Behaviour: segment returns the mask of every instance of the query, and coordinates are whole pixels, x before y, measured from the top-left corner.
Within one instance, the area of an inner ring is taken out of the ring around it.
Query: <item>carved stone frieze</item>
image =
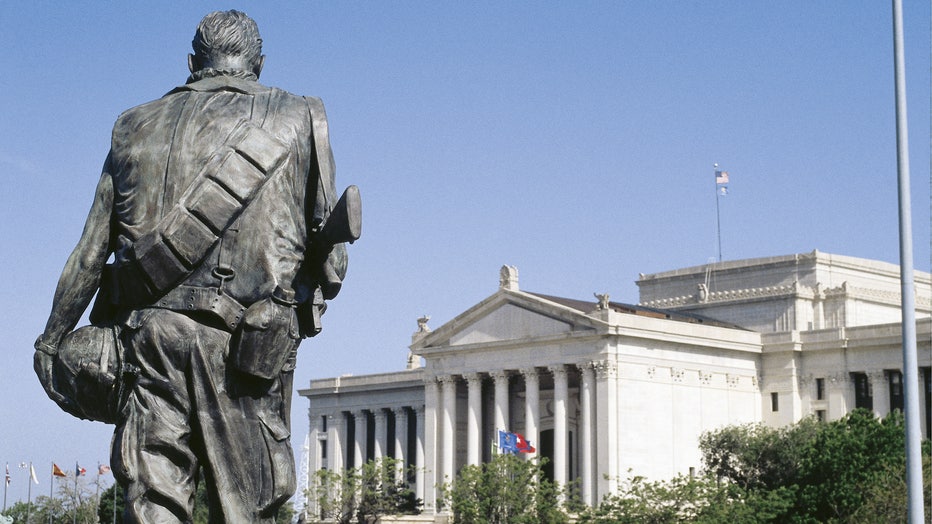
[[[674,382],[683,382],[685,375],[685,370],[681,368],[671,368],[671,376]]]
[[[752,298],[790,296],[797,294],[801,289],[795,281],[794,283],[782,286],[775,286],[717,291],[701,290],[697,288],[697,293],[690,295],[679,296],[643,302],[639,305],[650,307],[672,307],[698,303],[706,303],[723,302],[748,299]]]

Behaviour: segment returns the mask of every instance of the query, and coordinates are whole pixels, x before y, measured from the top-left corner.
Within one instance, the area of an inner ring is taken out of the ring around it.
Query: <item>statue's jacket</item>
[[[152,102],[125,111],[114,125],[111,149],[104,168],[104,176],[111,176],[114,196],[110,241],[114,251],[113,269],[131,266],[140,255],[137,243],[162,225],[198,180],[209,163],[224,149],[243,122],[269,133],[286,152],[275,171],[222,230],[215,232],[219,240],[210,244],[180,280],[168,288],[216,289],[245,307],[270,296],[277,287],[297,291],[297,301],[305,301],[313,291],[312,273],[304,268],[310,231],[324,220],[335,200],[332,157],[329,147],[326,118],[319,100],[298,96],[248,80],[221,75],[189,83]],[[154,305],[144,303],[167,293],[163,288],[148,298],[132,297],[111,287],[118,285],[104,277],[100,288],[120,307]]]

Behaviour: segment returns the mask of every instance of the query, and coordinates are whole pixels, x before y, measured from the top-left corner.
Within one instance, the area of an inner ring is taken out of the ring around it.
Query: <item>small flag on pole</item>
[[[75,473],[76,477],[85,475],[86,471],[86,469],[79,466],[77,462],[76,461],[75,469]]]
[[[516,433],[499,430],[499,448],[502,453],[518,454],[519,453],[534,453],[536,450],[527,439],[520,434]]]
[[[6,485],[10,485],[11,481],[11,476],[9,468],[9,464],[7,462],[5,472],[5,481]]]
[[[98,471],[98,475],[102,475],[110,473],[111,469],[110,466],[106,465],[99,465]]]
[[[67,474],[56,465],[58,464],[53,463],[53,467],[52,472],[53,475],[59,477],[67,477]]]
[[[729,183],[729,176],[728,172],[724,171],[720,171],[716,170],[715,173],[715,180],[716,184],[725,184]]]
[[[38,485],[40,483],[39,482],[36,475],[35,469],[32,463],[30,463],[29,467],[30,471],[30,475],[33,482]]]

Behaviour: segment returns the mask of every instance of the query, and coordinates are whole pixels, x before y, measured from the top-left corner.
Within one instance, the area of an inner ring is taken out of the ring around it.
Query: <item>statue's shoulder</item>
[[[144,127],[151,126],[156,123],[161,119],[167,117],[171,106],[176,103],[177,97],[170,95],[166,95],[161,98],[135,106],[122,112],[116,120],[114,126],[114,138],[121,134],[131,133]]]

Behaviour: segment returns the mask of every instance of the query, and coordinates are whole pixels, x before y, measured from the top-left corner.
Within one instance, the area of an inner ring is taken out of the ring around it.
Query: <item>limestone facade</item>
[[[310,432],[309,472],[357,466],[370,459],[390,456],[415,469],[407,478],[430,513],[438,509],[437,486],[452,479],[461,466],[490,460],[498,429],[521,433],[549,460],[548,475],[559,483],[577,481],[582,501],[593,505],[630,474],[660,479],[701,469],[698,439],[702,433],[729,424],[761,422],[778,427],[811,415],[831,421],[862,405],[882,416],[903,404],[898,267],[885,263],[814,252],[806,254],[728,262],[639,276],[640,305],[618,304],[599,294],[594,301],[580,301],[521,291],[515,267],[503,266],[498,291],[432,332],[424,316],[412,339],[407,369],[393,373],[314,380],[299,393],[309,400]],[[917,272],[917,315],[923,436],[929,436],[932,351],[930,309],[930,274]]]

